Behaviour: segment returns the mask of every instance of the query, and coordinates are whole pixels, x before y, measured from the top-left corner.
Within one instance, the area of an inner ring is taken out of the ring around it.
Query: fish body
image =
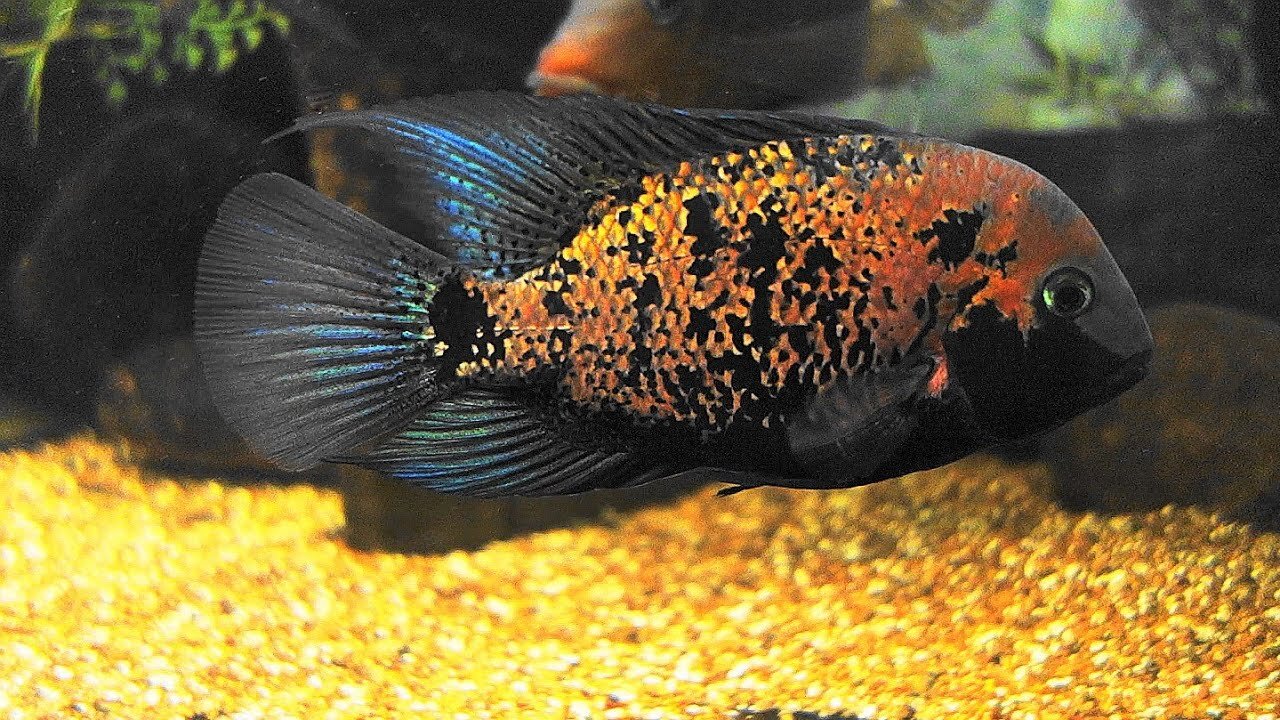
[[[922,35],[925,30],[948,33],[966,29],[984,18],[991,0],[800,0],[788,3],[717,0],[576,0],[549,43],[543,48],[528,84],[544,95],[591,92],[677,105],[729,107],[773,107],[845,97],[867,86],[898,84],[929,71],[929,62]]]
[[[364,464],[438,489],[476,494],[546,494],[636,483],[698,467],[722,468],[741,486],[845,487],[938,466],[984,447],[1047,429],[1117,394],[1142,377],[1152,342],[1133,295],[1085,216],[1048,180],[1012,160],[953,143],[897,133],[868,123],[785,114],[676,111],[601,98],[541,99],[485,94],[311,117],[302,126],[355,126],[385,133],[424,225],[436,250],[408,240],[282,176],[259,176],[231,195],[208,239],[198,289],[197,331],[215,400],[249,442],[285,467],[302,468],[324,459]]]

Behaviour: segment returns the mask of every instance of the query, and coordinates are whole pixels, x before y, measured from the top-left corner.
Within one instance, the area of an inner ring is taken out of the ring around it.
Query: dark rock
[[[1274,362],[1280,355],[1280,323],[1239,311],[1198,305],[1180,304],[1159,308],[1149,314],[1157,347],[1150,377],[1120,398],[1079,418],[1044,439],[1043,453],[1056,465],[1056,493],[1063,504],[1071,509],[1110,512],[1146,512],[1168,504],[1199,505],[1212,510],[1233,511],[1280,487],[1280,414],[1280,370]]]
[[[154,468],[180,474],[215,474],[225,477],[250,477],[262,481],[331,481],[332,469],[328,468],[319,473],[291,474],[279,470],[252,452],[225,424],[214,408],[203,378],[197,354],[188,334],[170,339],[159,339],[143,343],[124,358],[108,368],[99,391],[96,411],[98,431],[106,437],[127,442],[136,461]]]
[[[0,349],[4,392],[14,391],[68,416],[89,417],[99,384],[107,368],[150,339],[188,334],[195,262],[204,232],[224,194],[242,177],[266,168],[307,176],[300,138],[263,146],[260,141],[291,121],[295,100],[283,47],[270,41],[219,78],[196,74],[177,76],[163,88],[135,87],[119,115],[105,107],[98,87],[79,78],[94,74],[86,61],[60,51],[46,72],[46,94],[38,144],[30,148],[26,132],[5,135],[0,148],[4,172],[14,174],[19,200],[0,210],[12,239],[3,249],[8,271],[1,318],[12,341]]]
[[[1280,533],[1280,484],[1276,484],[1252,500],[1243,504],[1227,515],[1227,519],[1247,524],[1260,532]]]

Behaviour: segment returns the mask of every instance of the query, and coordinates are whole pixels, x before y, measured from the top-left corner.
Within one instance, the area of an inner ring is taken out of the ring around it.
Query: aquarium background
[[[394,183],[365,139],[324,132],[262,142],[304,113],[474,88],[520,90],[568,3],[10,0],[0,5],[0,371],[0,712],[16,717],[361,717],[405,714],[474,717],[1063,717],[1265,717],[1280,710],[1280,430],[1275,419],[1280,341],[1280,151],[1275,10],[1265,2],[995,0],[962,31],[898,24],[850,50],[923,58],[914,72],[801,106],[961,140],[1021,160],[1058,183],[1094,222],[1148,311],[1158,349],[1152,376],[1129,394],[1034,442],[869,488],[819,493],[764,491],[717,499],[702,479],[557,499],[475,500],[438,496],[354,470],[284,476],[247,451],[211,408],[190,339],[191,292],[201,239],[225,193],[248,174],[284,171],[408,234],[415,228],[388,200]],[[900,3],[876,0],[872,9],[889,17]]]

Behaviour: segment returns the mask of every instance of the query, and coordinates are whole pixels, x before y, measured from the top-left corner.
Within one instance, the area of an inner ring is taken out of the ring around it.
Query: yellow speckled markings
[[[992,266],[940,257],[940,240],[929,237],[930,228],[966,213],[973,216],[975,235],[985,213],[1007,210],[1007,200],[998,193],[1010,161],[962,146],[861,135],[776,143],[681,164],[672,172],[648,175],[593,207],[589,220],[546,265],[506,281],[467,280],[484,297],[501,339],[501,348],[476,347],[475,358],[459,365],[458,375],[525,375],[554,366],[568,398],[590,409],[622,410],[636,417],[691,422],[709,431],[742,421],[765,423],[793,404],[799,385],[815,391],[842,376],[937,343],[936,327],[955,313],[957,293],[999,272]],[[986,248],[979,235],[971,248],[995,255],[1008,239]],[[1013,183],[1028,183],[1026,173],[1010,173]]]

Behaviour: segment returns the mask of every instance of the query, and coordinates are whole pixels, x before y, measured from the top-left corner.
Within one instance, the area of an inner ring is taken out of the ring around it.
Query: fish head
[[[1046,431],[1126,391],[1146,375],[1153,353],[1152,335],[1132,289],[1091,223],[1074,203],[1049,180],[1010,160],[1009,167],[994,184],[988,217],[979,234],[972,262],[973,282],[965,292],[972,295],[957,311],[942,335],[949,375],[966,400],[976,424],[994,441],[1006,441]]]

